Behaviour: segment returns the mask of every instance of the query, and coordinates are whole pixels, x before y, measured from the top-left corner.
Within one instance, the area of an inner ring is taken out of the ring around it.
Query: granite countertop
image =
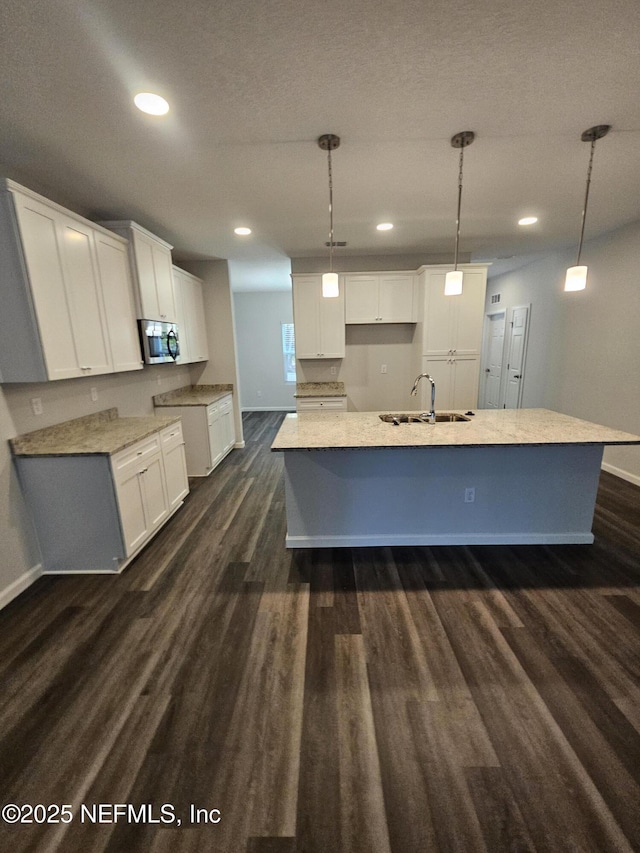
[[[305,382],[297,383],[295,397],[347,397],[344,382],[338,381],[333,382]]]
[[[111,455],[164,428],[181,420],[178,416],[119,417],[116,407],[96,413],[68,421],[9,439],[14,456]]]
[[[333,412],[287,414],[271,447],[272,451],[285,450],[309,450],[444,447],[466,447],[548,445],[599,445],[640,444],[640,436],[627,433],[544,409],[478,410],[469,422],[427,424],[417,423],[395,425],[381,421],[378,412]]]
[[[155,407],[179,406],[206,406],[233,392],[233,384],[215,384],[213,385],[204,385],[188,386],[158,395],[153,397],[153,403]]]

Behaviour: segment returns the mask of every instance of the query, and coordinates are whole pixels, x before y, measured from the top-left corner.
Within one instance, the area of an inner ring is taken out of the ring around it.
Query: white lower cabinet
[[[185,445],[181,424],[176,424],[163,430],[160,435],[165,474],[169,513],[179,506],[189,491],[188,479],[184,447]]]
[[[168,513],[168,502],[166,481],[159,433],[152,438],[139,443],[112,457],[113,474],[126,552],[126,556],[133,554],[161,524]]]
[[[177,509],[188,492],[182,430],[179,422],[156,432],[114,454],[42,456],[17,456],[15,461],[24,495],[32,516],[41,552],[43,571],[50,574],[119,572]]]
[[[309,412],[314,412],[347,411],[347,397],[330,397],[324,398],[315,397],[311,398],[296,398],[296,410],[298,413]]]
[[[436,389],[436,411],[452,409],[457,410],[475,409],[478,404],[478,394],[480,362],[478,357],[472,356],[458,356],[454,357],[423,357],[423,372],[428,373],[434,381]],[[430,387],[428,382],[422,382],[422,405],[428,409],[430,401]]]
[[[208,405],[193,405],[163,406],[156,409],[157,415],[177,415],[181,418],[184,437],[186,465],[188,476],[208,476],[236,444],[232,394],[229,394]]]

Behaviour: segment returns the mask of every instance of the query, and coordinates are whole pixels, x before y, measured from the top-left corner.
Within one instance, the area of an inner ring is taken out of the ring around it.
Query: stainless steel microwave
[[[178,327],[175,323],[139,319],[139,328],[143,357],[145,364],[156,364],[166,362],[175,362],[180,354]]]

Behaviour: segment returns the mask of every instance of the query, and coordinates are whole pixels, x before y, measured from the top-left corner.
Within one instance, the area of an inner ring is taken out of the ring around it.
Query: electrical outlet
[[[42,415],[43,409],[41,398],[36,397],[31,399],[31,405],[34,416]]]
[[[91,387],[90,391],[90,395],[91,399],[93,402],[97,402],[98,398],[98,392],[96,387]]]
[[[336,366],[331,366],[330,370],[330,374],[335,376],[337,374],[337,370]]]
[[[259,399],[262,395],[262,394],[261,390],[257,390],[256,394]]]
[[[464,502],[469,503],[475,502],[475,487],[466,487],[464,493]]]
[[[387,374],[387,366],[386,364],[382,364],[380,370],[381,374]]]

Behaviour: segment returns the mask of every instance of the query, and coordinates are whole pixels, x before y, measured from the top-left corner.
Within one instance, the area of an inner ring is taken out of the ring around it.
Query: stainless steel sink
[[[428,423],[428,418],[419,415],[406,413],[400,413],[396,414],[384,414],[378,415],[383,422],[398,425],[404,423]],[[437,412],[435,416],[436,423],[470,422],[470,418],[458,413],[446,412]]]

